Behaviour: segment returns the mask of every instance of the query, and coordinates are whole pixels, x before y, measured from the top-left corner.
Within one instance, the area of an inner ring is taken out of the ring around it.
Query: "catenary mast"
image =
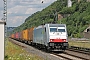
[[[3,0],[4,4],[4,9],[2,21],[3,19],[7,24],[7,0]],[[5,25],[5,36],[7,36],[7,25]]]

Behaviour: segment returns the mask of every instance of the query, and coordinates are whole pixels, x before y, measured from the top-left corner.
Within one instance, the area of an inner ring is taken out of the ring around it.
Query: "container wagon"
[[[14,34],[13,35],[12,33],[11,38],[14,38]]]
[[[33,38],[33,33],[34,27],[30,28],[29,27],[28,34],[29,38],[28,39],[28,44],[32,44]]]
[[[31,27],[33,28],[29,28],[25,30],[23,30],[22,34],[22,38],[25,43],[31,44],[33,40],[33,29],[35,28]]]
[[[22,43],[23,39],[23,31],[22,31],[20,32],[19,33],[19,41],[21,41]]]
[[[28,30],[30,29],[25,29],[27,30],[23,30],[22,33],[22,41],[26,43],[27,43],[28,39],[29,39],[29,35]]]
[[[41,47],[41,48],[45,48],[50,51],[63,50],[65,50],[68,46],[67,36],[67,32],[66,25],[64,24],[46,24],[42,26],[38,26],[37,28],[34,28],[33,37],[33,41],[34,45]]]
[[[18,40],[19,40],[19,32],[15,33],[15,39]]]

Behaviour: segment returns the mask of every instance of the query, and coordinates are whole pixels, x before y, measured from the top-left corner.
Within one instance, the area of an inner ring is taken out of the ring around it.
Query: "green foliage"
[[[55,22],[65,24],[67,25],[68,36],[77,37],[82,37],[81,33],[87,28],[90,23],[90,2],[86,2],[86,0],[82,0],[79,2],[76,1],[78,0],[72,0],[72,5],[73,3],[72,7],[67,7],[67,0],[57,0],[56,2],[52,3],[52,4],[41,11],[39,11],[33,14],[27,18],[26,19],[24,23],[18,27],[12,32],[15,32],[13,33],[18,32],[31,27],[36,27],[43,24],[47,23],[51,23],[55,21],[54,18],[55,20],[55,16],[56,12],[63,15],[64,16],[66,16],[62,19]]]
[[[83,36],[79,33],[81,33],[87,28],[90,23],[90,12],[89,5],[90,7],[90,2],[84,2],[82,1],[79,3],[74,4],[71,8],[70,6],[70,9],[73,8],[74,8],[73,13],[72,12],[71,15],[70,13],[71,10],[70,10],[68,11],[68,9],[69,9],[69,8],[66,10],[67,12],[68,15],[69,13],[70,15],[71,16],[64,18],[64,21],[62,18],[63,21],[61,22],[67,24],[68,35],[74,37],[79,37],[79,38]],[[77,5],[76,6],[76,4],[77,4]],[[65,6],[65,8],[66,8],[66,7]],[[63,11],[63,10],[62,9],[62,11]],[[65,11],[65,13],[66,14],[66,13]],[[63,14],[64,14],[64,13],[63,13]]]
[[[71,14],[75,12],[75,8],[73,7],[67,8],[69,7],[65,7],[62,9],[63,10],[58,13],[65,14]]]

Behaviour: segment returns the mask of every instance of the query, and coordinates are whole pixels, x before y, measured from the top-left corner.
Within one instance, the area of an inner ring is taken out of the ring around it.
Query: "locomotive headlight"
[[[51,39],[50,38],[50,42],[53,42],[55,40]]]
[[[65,39],[64,41],[66,41]]]
[[[52,40],[51,39],[51,41],[52,41]]]
[[[53,40],[54,39],[50,39],[51,43]]]

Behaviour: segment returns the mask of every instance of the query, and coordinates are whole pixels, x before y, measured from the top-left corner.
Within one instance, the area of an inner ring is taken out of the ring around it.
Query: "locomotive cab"
[[[64,24],[46,24],[42,26],[38,26],[38,27],[34,29],[33,38],[33,43],[34,43],[40,47],[40,48],[44,48],[47,47],[45,48],[51,51],[56,50],[64,50],[68,47],[67,34],[66,25]]]
[[[67,34],[66,25],[64,24],[55,24],[53,25],[49,25],[49,41],[48,45],[51,51],[52,50],[64,50],[68,47]]]

